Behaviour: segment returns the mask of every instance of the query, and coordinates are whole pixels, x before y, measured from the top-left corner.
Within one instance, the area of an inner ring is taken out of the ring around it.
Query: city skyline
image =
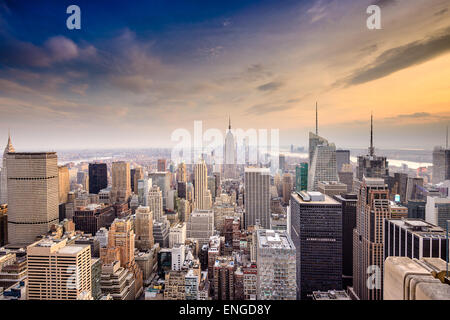
[[[319,134],[331,140],[339,147],[367,148],[371,111],[374,115],[376,148],[417,148],[432,149],[434,145],[444,145],[446,128],[450,119],[448,108],[450,96],[446,79],[450,79],[450,29],[448,3],[440,0],[428,1],[363,1],[359,2],[318,0],[277,2],[231,1],[220,3],[197,3],[175,2],[169,7],[159,2],[106,5],[79,0],[82,16],[81,30],[68,30],[65,25],[67,4],[53,1],[27,2],[6,1],[0,5],[0,100],[1,120],[0,141],[7,141],[7,128],[11,129],[15,144],[21,150],[171,147],[170,134],[180,127],[193,132],[194,120],[202,120],[204,128],[218,128],[225,133],[230,115],[234,128],[279,128],[281,145],[306,145],[308,131],[313,131],[316,100],[319,108]],[[382,30],[370,30],[366,28],[367,8],[371,4],[380,4]]]

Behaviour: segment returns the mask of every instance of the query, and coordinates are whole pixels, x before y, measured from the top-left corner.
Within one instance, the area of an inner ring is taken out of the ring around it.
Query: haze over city
[[[369,30],[366,26],[368,1],[240,1],[189,2],[172,0],[170,9],[162,2],[127,1],[110,4],[77,1],[83,12],[81,30],[68,30],[65,25],[67,1],[2,1],[0,8],[0,141],[6,141],[9,127],[18,150],[59,150],[66,149],[171,147],[170,134],[179,127],[192,131],[194,120],[202,120],[204,128],[227,129],[229,115],[234,128],[280,129],[280,145],[307,146],[307,133],[314,128],[315,102],[319,107],[319,133],[343,148],[366,148],[368,144],[370,113],[374,113],[375,145],[379,148],[417,148],[431,150],[434,145],[445,144],[445,129],[450,117],[450,25],[448,0],[418,1],[375,0],[382,10],[382,30]]]

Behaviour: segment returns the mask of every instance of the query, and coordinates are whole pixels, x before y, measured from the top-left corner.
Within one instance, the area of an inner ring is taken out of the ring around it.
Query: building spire
[[[448,126],[447,124],[446,131],[446,149],[448,149]]]
[[[316,104],[316,128],[315,132],[317,136],[318,134],[318,112],[317,101]]]
[[[373,137],[373,111],[371,114],[371,123],[370,136],[370,140],[369,155],[372,156],[374,155]]]
[[[231,119],[229,115],[229,130],[231,130]]]
[[[15,150],[12,144],[11,138],[10,129],[8,129],[8,141],[4,151],[4,155],[5,155],[10,152],[15,152]]]

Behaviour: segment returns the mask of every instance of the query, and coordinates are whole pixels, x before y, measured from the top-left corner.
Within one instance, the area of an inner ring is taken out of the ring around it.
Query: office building
[[[154,220],[153,227],[153,234],[155,243],[158,243],[161,248],[168,248],[169,244],[169,240],[170,222],[168,221],[166,216],[164,216],[159,220]]]
[[[214,214],[212,210],[203,210],[195,209],[191,214],[187,222],[186,235],[187,238],[194,239],[198,241],[200,245],[207,244],[210,238],[214,232]]]
[[[67,203],[68,199],[68,194],[70,191],[69,172],[69,168],[66,166],[58,166],[58,181],[59,199],[59,203]]]
[[[130,166],[128,162],[121,161],[117,161],[112,163],[112,184],[111,195],[115,202],[127,202],[131,194],[131,185],[130,170]]]
[[[135,245],[137,249],[144,251],[150,250],[154,246],[153,225],[153,216],[152,212],[149,207],[140,206],[136,209],[135,226],[136,234],[135,241]]]
[[[236,151],[237,147],[235,139],[233,134],[231,131],[231,121],[229,118],[229,124],[227,133],[225,139],[224,150],[223,179],[236,179],[236,168],[237,158]]]
[[[159,187],[155,185],[150,190],[148,196],[148,205],[150,209],[150,210],[153,214],[153,219],[157,221],[161,220],[163,216],[163,196],[161,191]]]
[[[293,186],[292,175],[288,173],[285,173],[282,178],[282,197],[284,205],[289,203],[290,195],[293,189]]]
[[[165,172],[166,170],[166,159],[158,159],[157,162],[157,171],[160,172]]]
[[[165,274],[165,277],[164,300],[186,300],[185,292],[186,288],[185,277],[185,271],[170,271]]]
[[[0,204],[0,247],[1,247],[5,246],[8,242],[8,216],[7,214],[8,208],[7,204]]]
[[[0,172],[0,204],[3,204],[8,203],[7,178],[8,177],[7,172],[7,163],[6,159],[8,153],[14,153],[15,151],[11,141],[11,137],[9,133],[8,134],[8,141],[3,153],[2,164],[2,169]]]
[[[447,220],[450,220],[450,198],[445,198],[430,196],[428,195],[425,210],[425,220],[428,222],[438,226],[444,229],[447,227]],[[450,229],[450,222],[449,227]]]
[[[446,180],[450,180],[450,150],[447,145],[447,148],[439,147],[435,147],[433,151],[433,160],[432,181],[433,184],[437,184]]]
[[[178,223],[170,227],[169,234],[169,246],[170,248],[174,247],[174,245],[178,243],[180,244],[184,244],[186,240],[186,224],[187,223],[183,222],[182,223]]]
[[[347,187],[347,192],[353,192],[353,182],[354,178],[352,165],[350,164],[344,164],[342,168],[338,173],[339,182],[344,183]]]
[[[343,183],[335,181],[322,181],[318,182],[318,192],[322,193],[331,197],[342,194],[347,192],[347,187],[348,186]]]
[[[92,194],[99,194],[100,191],[108,187],[108,179],[107,164],[105,163],[90,163],[89,166],[89,192]]]
[[[307,299],[314,291],[338,290],[342,289],[342,208],[340,203],[330,197],[319,192],[301,192],[292,194],[290,203],[291,225],[291,230],[290,234],[292,241],[296,248],[297,280],[297,299]]]
[[[348,286],[352,286],[353,280],[353,230],[356,226],[356,215],[357,199],[357,195],[352,193],[344,193],[340,195],[335,195],[333,198],[341,204],[342,208],[342,267],[343,289],[347,288]]]
[[[308,175],[308,191],[317,191],[318,183],[320,181],[338,181],[338,177],[336,165],[336,148],[333,143],[329,143],[326,139],[320,137],[320,143],[314,147],[314,152],[310,161],[310,165]]]
[[[187,171],[186,164],[183,162],[179,164],[177,170],[177,182],[182,182],[186,183],[187,181]]]
[[[195,164],[194,173],[195,180],[194,191],[194,208],[202,210],[207,210],[210,208],[210,204],[208,203],[207,194],[208,189],[207,178],[207,170],[205,162],[202,159],[200,162]]]
[[[135,168],[130,170],[130,181],[131,191],[135,193],[136,195],[138,192],[138,181],[145,178],[144,175],[144,169],[141,167],[137,167]]]
[[[372,178],[384,178],[389,176],[388,162],[385,157],[375,155],[375,149],[373,143],[373,116],[371,116],[371,128],[370,145],[367,155],[362,155],[358,156],[357,162],[357,166],[356,175],[357,180],[362,181],[363,177]]]
[[[337,151],[336,149],[336,154],[337,170],[338,172],[342,171],[344,164],[350,164],[350,152],[351,151],[347,150],[338,149]]]
[[[29,244],[34,242],[37,237],[48,232],[51,225],[59,222],[59,212],[58,205],[59,201],[58,186],[58,175],[57,156],[55,152],[42,153],[7,153],[7,160],[8,186],[8,239],[11,244]]]
[[[308,182],[308,163],[300,163],[302,164],[296,166],[295,170],[296,174],[296,179],[295,190],[299,192],[301,191],[305,191],[307,190]]]
[[[113,207],[99,204],[89,204],[85,206],[78,207],[74,210],[73,221],[75,225],[76,230],[82,231],[85,233],[95,234],[100,228],[109,228],[115,218],[115,211]]]
[[[158,186],[162,194],[162,198],[163,202],[162,205],[165,210],[167,201],[168,193],[170,189],[170,173],[166,172],[153,172],[148,174],[150,179],[151,177],[153,186]]]
[[[266,229],[270,228],[270,172],[268,168],[246,168],[244,181],[245,189],[245,212],[244,225],[246,230],[250,226],[258,225]]]
[[[101,290],[103,294],[111,296],[113,300],[135,300],[135,280],[132,272],[129,270],[121,266],[120,261],[115,261],[111,262],[102,264],[102,268],[100,284]]]
[[[213,271],[213,278],[214,300],[235,300],[235,272],[236,268],[235,263],[233,257],[229,256],[217,257],[214,264]]]
[[[355,189],[358,196],[356,227],[353,233],[353,290],[355,295],[363,300],[382,300],[382,278],[375,279],[373,285],[367,286],[368,277],[367,272],[369,267],[373,270],[378,270],[382,275],[383,269],[383,227],[384,219],[391,219],[391,214],[389,196],[389,192],[387,186],[382,178],[365,178],[361,181],[356,181]]]
[[[91,254],[89,245],[67,245],[67,239],[56,242],[48,239],[44,239],[27,247],[28,280],[27,299],[32,300],[70,300],[89,299],[92,295]],[[51,272],[42,272],[42,270],[51,270]]]
[[[420,219],[410,219],[386,219],[384,226],[384,259],[390,256],[403,256],[411,258],[420,259],[429,257],[446,259],[446,234],[445,230],[439,227]]]
[[[297,283],[296,278],[296,247],[286,232],[276,232],[272,230],[260,229],[256,231],[257,273],[257,300],[295,300]]]

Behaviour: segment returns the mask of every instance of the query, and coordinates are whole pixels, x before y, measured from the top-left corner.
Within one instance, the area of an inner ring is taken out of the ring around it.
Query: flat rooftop
[[[396,225],[401,228],[406,229],[412,233],[424,237],[446,237],[445,230],[437,226],[423,220],[419,219],[409,218],[403,219],[388,219],[387,221]]]
[[[263,248],[271,248],[278,249],[282,248],[289,249],[295,249],[295,247],[290,239],[285,232],[281,232],[273,230],[266,230],[262,229],[257,231],[257,235],[258,247]]]
[[[298,192],[293,192],[292,195],[297,202],[307,204],[320,204],[335,205],[339,205],[340,203],[327,195],[323,194],[319,192],[301,192],[300,194],[304,195],[305,199],[300,196]],[[322,200],[316,200],[314,199],[319,198],[324,199]],[[307,202],[308,195],[310,200],[308,201]]]
[[[253,173],[251,172],[255,173],[270,174],[270,169],[268,168],[245,168],[245,172],[248,173],[246,172]]]

